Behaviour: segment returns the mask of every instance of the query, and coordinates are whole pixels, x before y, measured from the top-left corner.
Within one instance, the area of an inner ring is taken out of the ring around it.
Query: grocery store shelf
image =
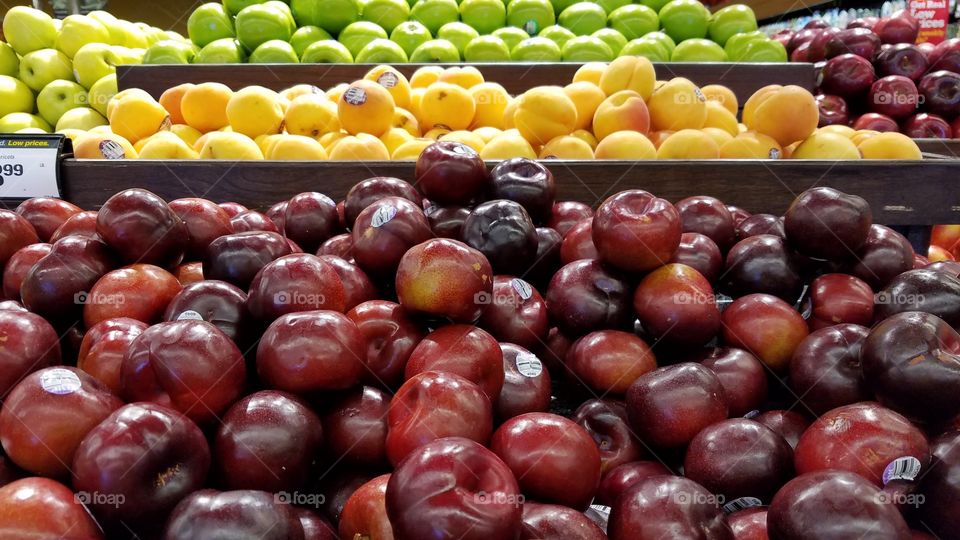
[[[260,85],[279,91],[296,84],[307,83],[325,88],[362,78],[374,65],[370,64],[247,64],[195,65],[133,65],[117,66],[118,89],[141,88],[157,98],[168,88],[183,83],[219,82],[236,89],[251,85]],[[698,85],[722,84],[730,88],[742,103],[759,88],[770,84],[797,85],[812,91],[815,84],[815,73],[812,63],[655,63],[659,78],[686,77]],[[582,63],[474,63],[488,81],[500,83],[508,92],[516,94],[538,85],[565,85],[571,82],[573,76]],[[408,77],[425,64],[396,64],[396,68]],[[451,64],[446,67],[464,64]]]
[[[890,225],[930,225],[938,223],[960,223],[960,160],[942,158],[919,161],[784,161],[732,160],[676,161],[551,161],[547,164],[557,179],[559,200],[577,200],[594,205],[615,192],[635,188],[644,189],[673,201],[692,195],[710,195],[753,212],[783,213],[798,193],[815,186],[827,185],[865,198],[873,209],[875,222]],[[148,189],[168,200],[190,196],[204,197],[218,202],[232,201],[263,210],[273,203],[305,191],[318,191],[340,200],[355,183],[369,177],[384,175],[409,180],[415,178],[413,162],[317,162],[129,161],[67,160],[63,162],[62,179],[64,198],[84,208],[98,208],[109,196],[133,186]]]

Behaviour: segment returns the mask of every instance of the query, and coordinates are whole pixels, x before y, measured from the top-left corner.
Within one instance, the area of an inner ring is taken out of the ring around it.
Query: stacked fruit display
[[[139,64],[144,58],[146,47],[189,47],[185,38],[175,33],[116,18],[105,11],[95,11],[87,15],[71,15],[61,21],[53,19],[43,11],[16,5],[3,15],[3,33],[7,42],[0,42],[0,134],[25,130],[37,132],[61,131],[67,129],[87,129],[106,124],[106,106],[111,96],[117,92],[116,66],[122,64]]]
[[[12,212],[0,209],[0,254],[5,302],[0,303],[0,528],[8,538],[212,538],[229,531],[229,538],[583,539],[728,538],[911,538],[911,526],[949,539],[960,524],[960,403],[955,396],[960,380],[960,267],[951,261],[929,264],[895,231],[874,223],[866,201],[823,186],[800,194],[782,217],[749,213],[703,195],[672,203],[641,190],[618,192],[593,209],[583,203],[555,201],[554,177],[542,164],[521,158],[502,162],[492,170],[465,144],[438,141],[419,156],[414,184],[378,176],[357,184],[339,204],[319,193],[302,193],[263,212],[194,198],[167,202],[140,188],[117,193],[94,213],[55,199],[31,199]]]
[[[785,31],[776,36],[786,44],[793,61],[823,62],[818,82],[821,126],[837,124],[884,132],[900,131],[914,138],[943,138],[960,137],[960,39],[954,38],[935,45],[928,43],[914,44],[919,30],[919,23],[906,12],[898,12],[884,19],[851,21],[845,30],[825,26],[818,21],[811,21],[809,27],[797,32]]]
[[[500,84],[485,81],[480,71],[472,67],[423,67],[409,79],[391,66],[376,66],[361,80],[324,91],[303,84],[278,93],[255,85],[234,92],[221,83],[185,84],[167,90],[158,102],[141,90],[125,90],[112,99],[107,109],[110,126],[98,127],[86,133],[71,132],[77,158],[333,160],[413,160],[436,139],[462,142],[490,161],[515,157],[571,159],[706,159],[729,158],[774,159],[921,159],[918,146],[906,136],[833,127],[817,131],[818,112],[812,93],[795,86],[769,86],[758,91],[744,104],[743,123],[737,123],[738,99],[727,87],[711,85],[700,88],[682,77],[658,83],[653,65],[643,57],[621,57],[609,64],[589,63],[578,70],[572,83],[564,87],[536,87],[512,98]]]
[[[164,61],[182,63],[350,63],[454,62],[531,61],[609,61],[620,55],[642,55],[658,61],[787,61],[786,50],[778,43],[758,33],[755,15],[748,6],[732,6],[712,13],[697,0],[645,0],[639,4],[621,0],[587,1],[553,0],[412,0],[340,0],[244,1],[226,0],[203,4],[192,13],[188,22],[189,35],[198,49]],[[729,56],[723,47],[732,36],[753,31],[753,40]]]

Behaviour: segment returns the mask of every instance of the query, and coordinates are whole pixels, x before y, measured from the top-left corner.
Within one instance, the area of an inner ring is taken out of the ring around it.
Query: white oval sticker
[[[371,220],[371,227],[378,228],[384,225],[393,219],[397,213],[397,209],[391,205],[380,207],[376,210]]]
[[[41,376],[41,386],[46,392],[57,395],[67,395],[73,393],[81,388],[81,382],[79,378],[73,371],[63,368],[53,368],[44,372]]]
[[[518,372],[525,377],[532,378],[538,377],[542,373],[543,369],[542,362],[534,355],[530,353],[521,353],[516,356],[515,362]]]
[[[920,461],[915,457],[911,456],[904,456],[891,461],[884,470],[882,477],[883,484],[885,485],[894,480],[904,480],[911,481],[915,480],[921,469],[922,465]]]
[[[366,93],[362,88],[356,87],[350,87],[344,92],[343,97],[344,101],[351,105],[363,105],[366,101]]]
[[[389,71],[382,74],[378,77],[377,82],[382,86],[388,89],[394,87],[398,84],[399,80],[395,73]]]
[[[200,321],[204,320],[201,314],[193,310],[188,310],[183,312],[177,317],[176,321],[185,320],[200,320]]]
[[[111,140],[104,140],[99,143],[99,148],[101,153],[105,159],[125,159],[125,153],[121,145],[115,141]]]
[[[524,300],[529,300],[532,296],[533,290],[532,286],[523,280],[519,278],[513,278],[511,281],[511,285],[520,297]]]

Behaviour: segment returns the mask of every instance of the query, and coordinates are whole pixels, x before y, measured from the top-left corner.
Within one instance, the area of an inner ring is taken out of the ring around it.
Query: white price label
[[[58,169],[58,156],[62,141],[60,137],[42,136],[21,136],[1,135],[0,140],[0,198],[9,199],[23,199],[37,197],[60,197],[57,181]]]

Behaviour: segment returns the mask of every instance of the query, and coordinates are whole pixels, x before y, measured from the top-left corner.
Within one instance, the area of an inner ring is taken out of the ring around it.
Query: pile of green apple
[[[535,62],[570,62],[609,61],[620,55],[642,55],[654,61],[747,61],[786,62],[787,56],[784,46],[758,32],[754,13],[748,6],[734,5],[712,13],[697,0],[601,0],[595,1],[559,0],[225,0],[200,5],[188,19],[188,34],[196,48],[180,50],[176,56],[148,54],[145,64],[158,60],[168,63],[402,63],[526,61]],[[749,33],[750,39],[731,48],[725,47],[732,37]]]
[[[6,42],[0,41],[0,132],[46,132],[74,129],[85,130],[108,123],[105,117],[107,102],[117,92],[116,65],[141,63],[148,49],[159,43],[177,43],[184,47],[194,47],[187,39],[174,32],[167,32],[144,24],[118,19],[104,11],[96,11],[86,15],[71,15],[61,21],[52,18],[44,12],[23,6],[10,8],[3,18],[3,31]]]

